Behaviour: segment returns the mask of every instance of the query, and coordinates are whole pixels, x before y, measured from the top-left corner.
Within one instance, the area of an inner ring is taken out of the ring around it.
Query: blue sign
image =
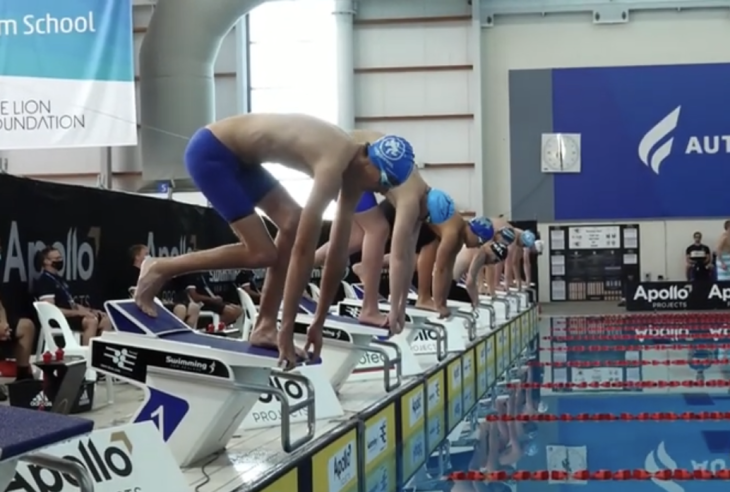
[[[132,5],[131,0],[35,0],[30,2],[6,1],[0,3],[0,80],[4,93],[0,101],[0,149],[23,148],[45,148],[120,145],[135,145],[137,137],[134,68]]]
[[[730,64],[559,69],[553,70],[553,132],[582,134],[582,171],[578,174],[555,174],[555,220],[668,218],[681,217],[727,217],[730,213],[730,202],[727,198],[727,187],[730,182],[730,74]]]
[[[180,424],[189,410],[189,406],[188,402],[180,398],[153,388],[147,388],[148,394],[148,398],[144,405],[135,418],[134,422],[152,421],[157,426],[165,441],[168,441]]]

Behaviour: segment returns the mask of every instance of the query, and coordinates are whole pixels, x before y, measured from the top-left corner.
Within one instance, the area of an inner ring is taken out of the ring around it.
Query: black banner
[[[39,276],[42,265],[38,261],[38,253],[48,245],[57,248],[65,261],[61,274],[68,282],[71,292],[79,304],[100,308],[104,300],[128,297],[128,288],[136,282],[128,250],[134,244],[148,245],[152,256],[171,256],[190,251],[233,242],[235,238],[226,224],[213,210],[158,198],[77,186],[62,185],[3,175],[0,179],[0,242],[2,250],[2,299],[4,307],[16,315],[32,315],[32,281]]]
[[[661,282],[642,282],[629,285],[626,300],[626,307],[628,311],[675,311],[714,310],[730,308],[730,282],[726,281],[708,282],[679,282],[663,281]]]

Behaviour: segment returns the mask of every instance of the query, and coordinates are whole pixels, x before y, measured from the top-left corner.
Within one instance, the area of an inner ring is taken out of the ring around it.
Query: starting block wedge
[[[315,430],[315,390],[309,380],[301,375],[277,371],[278,351],[253,346],[249,343],[195,332],[157,303],[158,315],[153,319],[141,311],[132,300],[106,301],[105,308],[117,332],[105,332],[91,341],[91,367],[141,388],[145,393],[144,402],[132,418],[132,422],[153,421],[170,447],[179,467],[186,467],[225,448],[247,415],[253,410],[262,393],[277,399],[281,410],[281,437],[283,450],[290,452],[300,447],[313,438]],[[306,396],[299,402],[291,404],[284,389],[269,384],[273,375],[283,381],[294,381],[304,388]],[[307,431],[303,437],[293,441],[291,434],[292,414],[307,409]]]
[[[75,480],[81,492],[93,492],[94,484],[87,470],[80,464],[71,460],[38,452],[45,448],[67,440],[84,436],[93,430],[94,423],[90,420],[62,415],[55,413],[42,412],[14,407],[0,406],[0,421],[4,430],[0,435],[0,490],[6,490],[14,478],[18,462],[21,461],[70,475]]]

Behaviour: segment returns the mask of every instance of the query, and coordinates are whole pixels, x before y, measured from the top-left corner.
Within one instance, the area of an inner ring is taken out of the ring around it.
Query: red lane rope
[[[702,350],[700,349],[712,350],[720,348],[725,349],[730,349],[730,343],[713,343],[711,344],[676,344],[654,345],[583,345],[559,347],[540,347],[539,350],[542,351],[565,352],[605,352],[628,351],[665,350],[678,350],[685,349]]]
[[[521,470],[510,473],[503,471],[485,473],[478,471],[454,472],[443,478],[447,480],[456,481],[504,481],[508,480],[521,481],[565,481],[569,480],[588,481],[626,481],[631,480],[644,481],[648,480],[673,481],[708,480],[730,480],[730,470],[718,470],[714,472],[707,470],[689,470],[685,469],[667,470],[661,470],[653,473],[643,469],[634,470],[600,470],[592,471],[584,470],[571,473],[557,470],[541,470],[533,471]]]
[[[528,361],[526,365],[542,367],[550,366],[555,367],[627,367],[650,366],[676,366],[697,365],[720,364],[730,364],[730,359],[706,359],[702,359],[650,360],[625,360],[587,361],[544,362],[533,361]]]
[[[685,412],[681,413],[667,412],[642,412],[634,414],[628,413],[622,413],[618,414],[608,413],[548,414],[514,415],[489,415],[484,419],[489,422],[503,421],[508,422],[525,422],[529,421],[546,422],[584,422],[599,421],[603,422],[616,421],[719,421],[730,420],[730,412],[706,411],[704,412]]]
[[[624,334],[604,335],[600,334],[592,335],[577,335],[555,336],[548,336],[540,337],[544,340],[548,340],[556,342],[579,341],[607,341],[638,340],[648,339],[657,340],[671,340],[679,338],[708,339],[718,340],[730,337],[730,330],[728,330],[729,334],[720,336],[710,333],[696,333],[678,334],[674,335],[670,334],[665,334],[653,335],[648,333],[643,335],[639,334]]]
[[[673,380],[661,381],[615,381],[593,382],[573,382],[555,383],[551,382],[535,383],[508,383],[505,387],[519,389],[537,389],[541,388],[550,389],[566,389],[573,388],[584,389],[588,388],[595,389],[604,389],[627,388],[637,389],[646,388],[670,388],[683,387],[687,388],[700,387],[721,388],[726,387],[730,387],[730,381],[724,380],[687,380],[681,381]]]

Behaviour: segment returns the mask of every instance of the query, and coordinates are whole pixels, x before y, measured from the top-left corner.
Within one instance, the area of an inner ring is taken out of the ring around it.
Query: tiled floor
[[[730,399],[727,375],[730,338],[722,330],[730,319],[730,314],[700,314],[636,316],[624,315],[617,317],[607,305],[601,310],[606,316],[587,316],[585,306],[580,306],[581,316],[564,318],[565,308],[552,306],[542,323],[540,335],[521,369],[489,396],[429,461],[401,490],[413,491],[496,492],[538,492],[546,489],[570,491],[613,492],[619,487],[636,492],[728,491],[730,475],[725,475],[730,459]],[[626,485],[615,481],[621,478],[634,478]]]

